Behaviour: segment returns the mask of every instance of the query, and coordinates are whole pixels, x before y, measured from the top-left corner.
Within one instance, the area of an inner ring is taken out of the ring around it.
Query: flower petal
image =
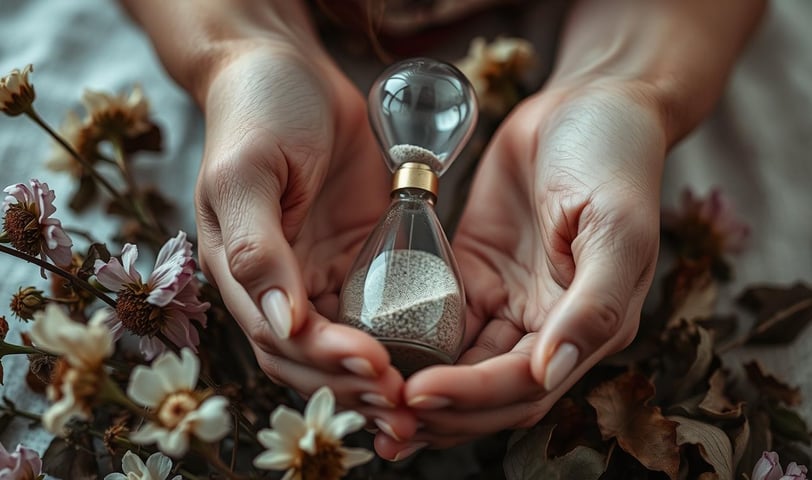
[[[97,259],[94,264],[96,279],[106,288],[113,291],[119,291],[124,285],[131,284],[136,284],[141,281],[139,276],[131,276],[124,268],[117,258],[113,257],[106,263],[101,260]]]
[[[148,423],[137,431],[130,433],[129,438],[132,442],[139,444],[147,444],[154,443],[168,433],[168,430],[153,423]]]
[[[185,454],[188,450],[189,446],[189,436],[187,432],[177,428],[170,431],[157,439],[157,443],[160,450],[171,457],[178,458]]]
[[[366,422],[364,416],[357,412],[353,411],[345,411],[336,415],[329,420],[323,431],[328,436],[334,439],[339,440],[348,434],[356,431],[363,427]]]
[[[122,470],[127,474],[132,473],[138,474],[139,477],[143,477],[147,471],[147,467],[139,456],[135,454],[128,450],[123,457],[121,462],[122,466]]]
[[[149,456],[146,463],[146,467],[150,475],[157,480],[164,480],[170,472],[172,467],[172,460],[160,453],[156,452]]]
[[[365,449],[359,448],[346,448],[342,447],[340,450],[343,456],[342,461],[342,466],[348,470],[356,466],[369,462],[375,455],[371,452]]]
[[[199,406],[197,410],[189,414],[190,420],[194,421],[194,434],[199,438],[207,442],[213,442],[221,439],[231,431],[231,417],[227,411],[228,401],[225,397],[219,396],[214,396],[207,399]]]
[[[309,400],[306,407],[304,416],[307,426],[321,431],[325,427],[335,411],[335,399],[332,392],[329,387],[323,386],[317,390]]]
[[[153,408],[157,407],[167,395],[175,391],[172,385],[167,385],[160,374],[152,369],[143,365],[139,365],[134,368],[131,374],[127,390],[127,395],[134,401],[143,406]]]
[[[267,470],[282,470],[292,467],[296,456],[286,451],[265,451],[259,455],[253,460],[253,464],[255,467]]]
[[[315,455],[317,452],[317,437],[316,430],[312,428],[308,428],[306,434],[299,439],[298,445],[301,450],[311,455]]]
[[[271,417],[271,424],[274,429],[282,435],[289,438],[294,438],[296,442],[307,433],[307,427],[302,417],[298,412],[281,404],[273,413]]]

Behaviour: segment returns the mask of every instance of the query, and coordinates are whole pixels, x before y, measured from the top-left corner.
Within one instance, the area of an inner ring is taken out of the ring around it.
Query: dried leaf
[[[111,255],[105,244],[101,243],[94,243],[89,246],[87,253],[84,258],[84,260],[78,272],[81,278],[86,279],[93,275],[95,271],[94,265],[96,260],[101,260],[106,263],[110,260]]]
[[[743,474],[750,475],[756,462],[761,456],[764,451],[769,451],[773,450],[773,441],[772,434],[770,430],[770,421],[766,412],[760,411],[756,411],[747,417],[749,428],[749,436],[747,445],[740,455],[741,459],[737,467],[736,478],[741,478]]]
[[[98,469],[95,457],[89,450],[92,446],[91,442],[85,438],[79,446],[70,443],[64,439],[57,437],[51,443],[42,457],[43,465],[43,471],[56,478],[76,480],[98,480]]]
[[[507,479],[514,479],[531,478],[526,475],[535,470],[535,463],[546,461],[547,455],[547,448],[555,426],[550,424],[539,424],[526,431],[516,431],[509,440],[503,465]]]
[[[782,402],[787,405],[792,406],[796,406],[800,404],[801,400],[801,393],[799,387],[792,387],[783,381],[766,372],[763,366],[756,359],[744,365],[747,375],[751,382],[758,390],[763,395],[769,399],[776,402]]]
[[[779,435],[785,439],[803,442],[805,444],[809,445],[811,440],[810,433],[805,421],[798,413],[783,407],[776,406],[768,408],[770,423],[773,433]]]
[[[550,459],[545,459],[538,457],[534,459],[522,469],[518,477],[516,471],[511,471],[505,468],[506,480],[536,480],[540,479],[551,480],[569,480],[573,479],[586,480],[598,480],[605,471],[605,456],[588,447],[579,446],[563,456]]]
[[[98,188],[92,176],[88,174],[82,174],[79,179],[79,185],[77,189],[74,193],[69,202],[69,208],[76,212],[81,212],[91,205],[96,198],[98,193]]]
[[[721,369],[717,369],[711,376],[708,382],[709,388],[703,399],[697,407],[703,414],[715,419],[732,419],[741,417],[743,413],[744,402],[733,404],[725,394],[725,378],[724,373]]]
[[[693,337],[695,342],[694,359],[685,374],[676,380],[676,385],[675,394],[676,398],[683,398],[693,392],[695,387],[706,377],[712,363],[714,357],[713,346],[714,345],[712,336],[708,331],[700,327],[695,327]]]
[[[673,292],[672,303],[673,311],[670,316],[667,327],[675,327],[683,320],[693,321],[713,316],[718,296],[718,285],[709,272],[705,271],[698,275],[685,279],[685,284],[680,286],[680,290]]]
[[[149,130],[135,137],[124,137],[122,140],[122,148],[125,153],[134,153],[140,151],[160,152],[162,149],[162,133],[159,127],[155,124],[151,122]]]
[[[729,439],[723,430],[711,424],[679,416],[673,416],[667,418],[678,423],[677,430],[677,443],[681,445],[688,444],[697,445],[701,456],[711,466],[721,479],[728,479],[733,477],[733,453],[731,444]]]
[[[738,466],[742,459],[750,439],[750,425],[747,417],[744,417],[743,423],[736,429],[728,433],[732,439],[733,451],[733,462],[734,468],[738,469]]]
[[[790,287],[757,287],[746,290],[738,299],[739,303],[756,314],[756,322],[748,339],[748,343],[776,344],[789,343],[796,338],[812,319],[812,289],[802,283],[797,283]]]
[[[651,470],[665,472],[672,480],[677,477],[680,459],[679,449],[676,443],[676,423],[665,418],[658,407],[647,405],[655,393],[654,385],[646,378],[637,372],[629,372],[597,386],[587,397],[587,401],[596,409],[599,428],[604,439],[616,438],[619,446],[634,457],[642,464]]]

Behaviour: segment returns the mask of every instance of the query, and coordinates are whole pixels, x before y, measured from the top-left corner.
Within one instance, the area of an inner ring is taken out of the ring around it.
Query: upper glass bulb
[[[374,83],[369,94],[369,115],[372,126],[380,143],[390,170],[394,172],[400,165],[410,162],[417,162],[429,165],[438,176],[443,174],[465,146],[475,128],[478,110],[475,92],[464,74],[450,64],[426,58],[417,58],[399,62],[387,68]]]

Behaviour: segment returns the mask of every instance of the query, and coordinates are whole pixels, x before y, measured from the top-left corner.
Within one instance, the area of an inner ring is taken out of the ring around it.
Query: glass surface
[[[393,364],[406,375],[432,364],[454,362],[459,355],[464,334],[465,297],[463,287],[456,263],[447,240],[430,202],[431,194],[421,190],[406,189],[396,192],[388,210],[368,239],[347,275],[342,291],[339,320],[369,333],[380,340],[388,349]]]
[[[372,86],[369,96],[369,114],[371,123],[381,145],[389,168],[393,171],[400,165],[408,161],[420,161],[430,165],[438,175],[444,173],[463,148],[475,128],[478,110],[475,93],[468,79],[452,65],[426,58],[416,58],[397,63],[385,70]]]

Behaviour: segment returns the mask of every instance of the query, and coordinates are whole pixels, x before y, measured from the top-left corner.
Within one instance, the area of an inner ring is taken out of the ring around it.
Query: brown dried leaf
[[[82,174],[79,179],[79,185],[77,189],[73,194],[69,202],[69,208],[76,212],[81,212],[91,205],[96,198],[98,193],[98,188],[92,176],[88,174]]]
[[[162,149],[162,133],[160,129],[155,123],[151,123],[149,130],[135,137],[124,137],[122,140],[122,148],[125,153],[134,153],[140,151],[160,152]]]
[[[743,423],[737,428],[729,432],[729,434],[732,440],[733,450],[733,462],[734,468],[737,468],[742,459],[750,438],[750,426],[748,418],[744,417]]]
[[[750,475],[757,461],[764,451],[769,451],[773,450],[773,441],[772,434],[770,430],[770,421],[768,415],[762,411],[757,411],[748,416],[749,432],[749,436],[747,444],[740,455],[741,460],[737,466],[736,478],[742,478],[742,474]]]
[[[597,412],[598,425],[604,439],[616,438],[619,446],[649,469],[664,472],[673,480],[678,476],[680,455],[676,440],[676,423],[665,418],[658,407],[647,405],[655,393],[654,385],[638,372],[629,372],[597,386],[586,398]]]
[[[714,344],[712,336],[708,331],[701,327],[691,325],[695,327],[688,330],[689,331],[693,330],[692,338],[695,343],[694,355],[692,363],[684,375],[677,379],[675,391],[676,398],[683,398],[691,394],[696,386],[705,378],[712,364],[714,356],[713,348]],[[683,319],[682,323],[687,322]]]
[[[778,379],[773,375],[765,371],[764,367],[756,359],[744,365],[747,375],[751,382],[758,390],[763,395],[772,401],[781,402],[790,406],[798,406],[801,402],[801,393],[799,387],[792,387],[783,381]]]
[[[774,344],[789,343],[796,338],[812,319],[812,289],[802,283],[797,283],[790,287],[756,287],[746,290],[738,299],[739,303],[756,314],[756,322],[748,338],[748,343],[759,343]]]
[[[724,373],[721,369],[717,369],[711,376],[708,382],[709,388],[705,396],[698,406],[699,410],[706,415],[715,419],[732,419],[741,417],[743,413],[744,402],[739,402],[734,405],[725,394],[725,377]]]
[[[673,416],[667,418],[678,423],[677,430],[677,443],[681,445],[688,444],[697,445],[701,456],[712,467],[720,479],[725,479],[733,478],[733,453],[731,444],[729,439],[723,430],[711,424],[679,416]]]
[[[43,471],[56,478],[76,480],[98,480],[98,470],[95,456],[88,452],[92,451],[92,444],[88,439],[80,440],[82,446],[76,446],[61,438],[57,437],[51,443],[42,457],[43,465]]]
[[[101,260],[106,263],[110,260],[111,255],[105,244],[101,243],[92,243],[89,247],[81,266],[77,272],[82,279],[87,279],[95,273],[94,265],[96,260]]]
[[[686,278],[678,291],[673,292],[672,303],[673,310],[668,321],[667,328],[675,327],[683,320],[693,321],[713,316],[718,296],[718,284],[707,270],[700,274]]]

